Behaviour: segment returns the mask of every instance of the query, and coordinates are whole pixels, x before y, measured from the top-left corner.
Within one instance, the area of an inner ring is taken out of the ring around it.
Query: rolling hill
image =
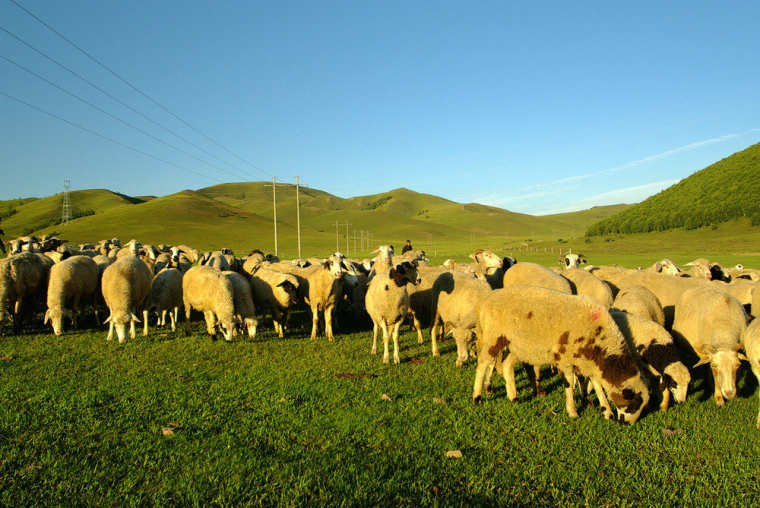
[[[738,217],[750,217],[754,226],[760,223],[760,143],[758,143],[719,161],[695,173],[657,194],[612,216],[603,219],[588,227],[587,236],[615,233],[634,233],[684,228],[691,229],[721,223]]]
[[[41,198],[0,202],[0,212],[4,211],[3,225],[8,239],[24,234],[56,233],[74,243],[87,242],[117,236],[125,240],[133,237],[149,243],[186,243],[205,249],[227,246],[241,252],[255,247],[274,252],[272,185],[263,181],[222,184],[193,191],[187,190],[163,197],[145,196],[137,198],[102,189],[71,192],[71,201],[75,219],[64,225],[60,224],[62,194]],[[419,247],[432,252],[487,242],[495,246],[517,239],[552,239],[581,235],[591,223],[618,210],[614,207],[600,207],[588,211],[540,217],[516,213],[490,206],[459,203],[435,196],[401,188],[378,194],[348,198],[342,198],[317,189],[300,188],[301,233],[304,255],[326,254],[336,249],[355,253],[368,252],[379,243],[401,243],[408,237]],[[296,256],[297,235],[295,186],[278,183],[277,196],[279,253],[288,256]]]

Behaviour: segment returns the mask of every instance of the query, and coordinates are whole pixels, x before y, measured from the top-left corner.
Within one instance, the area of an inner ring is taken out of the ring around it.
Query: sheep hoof
[[[388,364],[390,361],[389,357],[384,357],[383,359],[383,363],[386,364]]]
[[[723,398],[715,398],[717,407],[723,407],[725,406],[725,402]]]
[[[479,395],[473,398],[473,403],[474,405],[478,405],[482,403],[482,397]]]
[[[603,414],[605,419],[612,420],[614,419],[614,416],[611,410],[605,410]]]
[[[484,388],[484,390],[486,393],[487,394],[494,394],[493,389],[491,385],[486,385]]]

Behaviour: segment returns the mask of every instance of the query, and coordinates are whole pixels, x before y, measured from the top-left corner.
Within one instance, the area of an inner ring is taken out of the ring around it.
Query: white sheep
[[[216,331],[216,324],[218,319],[225,340],[231,343],[234,326],[235,305],[234,296],[234,288],[232,282],[218,270],[211,267],[197,265],[188,270],[183,277],[182,289],[186,320],[189,324],[191,308],[203,312],[208,334],[215,337]]]
[[[28,315],[32,313],[37,304],[45,301],[49,272],[54,262],[42,254],[25,252],[0,260],[0,324],[7,320],[13,322],[14,333],[20,333],[22,323]]]
[[[472,399],[477,402],[480,398],[486,377],[500,359],[503,351],[509,352],[501,369],[506,382],[507,395],[510,400],[517,398],[513,370],[514,363],[521,361],[534,365],[553,364],[566,379],[566,409],[569,417],[577,417],[573,393],[572,382],[576,373],[591,380],[603,406],[609,407],[603,394],[605,390],[618,409],[620,421],[633,424],[649,401],[649,393],[636,362],[627,349],[624,338],[607,309],[592,299],[540,287],[516,285],[493,291],[481,304],[477,328],[480,347]]]
[[[255,338],[257,329],[258,322],[255,317],[255,308],[252,293],[251,285],[246,277],[234,271],[225,271],[221,273],[232,283],[234,294],[234,298],[235,316],[240,324],[246,328],[249,338]]]
[[[671,390],[676,402],[682,403],[686,400],[688,388],[691,378],[688,368],[683,364],[677,347],[671,335],[659,324],[649,319],[621,311],[614,310],[610,313],[632,349],[640,356],[652,374],[660,379],[659,387],[662,396],[660,408],[663,412],[668,409]]]
[[[147,306],[147,309],[151,312],[156,312],[159,317],[157,325],[162,327],[166,325],[166,316],[168,311],[170,319],[171,330],[176,332],[176,324],[178,321],[178,317],[179,308],[183,306],[182,289],[182,281],[183,275],[181,271],[175,268],[166,267],[153,277],[151,287],[151,291]]]
[[[760,381],[760,319],[755,319],[747,328],[743,336],[743,343],[748,361],[749,361],[752,371],[759,383]],[[756,422],[756,428],[760,430],[760,410],[759,410]],[[758,389],[758,395],[760,398],[760,389]]]
[[[325,326],[325,333],[330,342],[334,340],[334,336],[332,322],[333,312],[339,300],[343,294],[343,279],[345,272],[345,266],[342,262],[342,255],[333,254],[323,263],[313,265],[303,269],[295,269],[304,277],[299,282],[299,292],[305,292],[305,301],[309,305],[312,315],[312,322],[311,339],[315,339],[317,334],[320,312],[324,312]]]
[[[665,326],[665,317],[662,306],[656,295],[650,290],[642,285],[628,287],[619,291],[614,300],[612,307],[616,310],[624,311],[629,313],[655,322],[661,326]]]
[[[255,305],[261,312],[271,312],[274,328],[280,338],[284,337],[284,329],[290,309],[298,303],[298,292],[299,282],[297,277],[291,274],[280,272],[258,265],[250,281]]]
[[[457,349],[456,367],[460,367],[468,358],[468,345],[470,338],[474,333],[478,317],[479,304],[492,292],[491,286],[485,281],[477,279],[466,273],[453,271],[440,274],[434,282],[432,290],[432,307],[434,311],[433,326],[431,332],[431,338],[433,350],[433,356],[439,356],[437,341],[438,337],[438,324],[441,320],[446,328],[453,335]]]
[[[573,253],[569,252],[563,256],[559,258],[559,262],[563,269],[578,269],[580,266],[580,264],[586,264],[587,260],[583,254]]]
[[[561,276],[567,279],[571,284],[571,288],[574,294],[591,297],[606,307],[611,308],[614,299],[612,292],[609,286],[592,274],[580,268],[567,268],[561,272]]]
[[[742,346],[741,340],[747,325],[747,316],[741,303],[731,295],[712,287],[697,287],[684,291],[676,305],[673,326],[673,336],[690,346],[700,359],[693,367],[709,363],[712,371],[715,386],[714,395],[716,403],[719,407],[724,405],[724,399],[733,399],[736,394],[736,372],[742,359],[747,358],[739,352]]]
[[[373,342],[371,353],[376,355],[378,330],[381,329],[383,333],[384,350],[383,363],[389,363],[389,339],[393,337],[394,347],[394,363],[400,363],[398,337],[400,325],[408,313],[409,309],[409,297],[406,286],[408,282],[414,284],[420,282],[415,262],[405,261],[393,267],[387,272],[378,272],[369,283],[365,299],[365,306],[373,322]]]
[[[130,324],[129,337],[134,339],[136,335],[135,328],[135,322],[140,323],[138,315],[142,310],[143,336],[148,336],[148,312],[144,305],[150,293],[152,274],[146,265],[137,256],[122,256],[104,270],[101,286],[102,293],[110,314],[106,321],[109,325],[107,340],[112,340],[114,328],[116,331],[119,343],[124,343],[126,339],[126,325]]]
[[[55,335],[60,336],[63,331],[64,316],[70,319],[75,329],[77,325],[77,317],[81,303],[92,305],[97,320],[97,311],[94,307],[96,297],[99,286],[99,277],[98,266],[89,256],[73,256],[53,265],[50,270],[47,294],[47,309],[44,316],[44,324],[51,323]]]

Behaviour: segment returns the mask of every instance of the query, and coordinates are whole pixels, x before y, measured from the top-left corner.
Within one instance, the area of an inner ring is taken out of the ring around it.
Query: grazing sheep
[[[178,317],[179,308],[183,306],[182,289],[182,281],[183,275],[181,271],[175,268],[168,267],[163,269],[152,278],[151,291],[147,306],[148,311],[157,313],[159,318],[157,324],[161,327],[166,326],[167,310],[170,318],[171,331],[176,331],[176,324],[178,321]]]
[[[47,257],[41,254],[25,252],[0,260],[0,324],[7,320],[13,322],[14,333],[20,333],[22,323],[27,315],[34,311],[35,307],[45,301],[45,294],[48,283],[49,272],[54,263]]]
[[[377,273],[370,282],[366,293],[365,306],[373,322],[373,342],[371,353],[376,355],[378,329],[382,329],[384,346],[383,363],[389,363],[389,340],[392,335],[394,346],[394,363],[400,364],[398,336],[400,325],[408,313],[409,305],[409,296],[406,287],[407,283],[416,284],[420,281],[417,272],[416,262],[405,261],[393,267],[387,272]]]
[[[529,285],[542,287],[556,290],[568,294],[572,294],[572,288],[567,279],[545,267],[536,263],[520,262],[517,263],[504,273],[503,282],[503,286],[506,287],[513,285]]]
[[[97,320],[97,311],[94,307],[95,297],[99,288],[99,278],[98,265],[88,256],[75,256],[66,259],[52,266],[50,270],[47,294],[47,310],[44,316],[44,324],[51,323],[55,335],[60,336],[63,331],[63,321],[65,316],[71,320],[73,329],[77,327],[77,319],[80,303],[92,305]]]
[[[519,285],[495,290],[482,302],[477,327],[480,347],[472,400],[479,401],[487,373],[500,360],[502,351],[507,351],[508,355],[502,366],[502,373],[505,378],[508,399],[513,400],[517,397],[513,369],[514,363],[520,361],[536,365],[552,363],[566,379],[566,411],[571,418],[577,417],[572,384],[575,374],[589,378],[600,397],[603,407],[609,407],[603,395],[605,389],[618,409],[620,421],[631,424],[636,421],[649,400],[648,390],[635,361],[628,351],[622,334],[607,310],[590,298],[568,294],[547,288]],[[611,410],[604,415],[611,416]]]
[[[615,298],[612,307],[616,310],[624,311],[636,316],[653,321],[661,326],[665,326],[665,316],[659,300],[655,294],[645,287],[640,286],[630,286],[620,291]]]
[[[696,287],[683,292],[676,305],[673,327],[673,336],[680,340],[697,354],[699,360],[693,367],[709,363],[712,371],[714,383],[714,398],[719,407],[724,405],[724,399],[733,399],[736,394],[736,372],[744,355],[740,354],[742,336],[747,326],[747,316],[740,302],[729,294],[711,287]]]
[[[235,294],[232,282],[217,269],[207,266],[197,265],[188,270],[183,277],[182,286],[183,302],[185,310],[186,322],[190,322],[190,313],[193,308],[203,313],[209,335],[215,336],[216,332],[215,326],[218,319],[224,338],[227,342],[231,342],[234,328],[235,302]]]
[[[454,337],[457,348],[457,355],[456,366],[460,367],[468,358],[468,344],[475,330],[478,316],[479,305],[492,291],[491,286],[486,282],[475,278],[462,272],[444,272],[438,276],[433,285],[432,292],[432,308],[434,312],[433,325],[431,333],[433,356],[439,356],[437,341],[439,320],[443,322],[444,326]]]
[[[659,324],[647,318],[643,318],[623,311],[611,311],[611,315],[629,344],[630,348],[638,353],[652,374],[660,379],[659,387],[662,396],[660,408],[663,412],[668,408],[671,389],[676,402],[683,403],[686,399],[688,387],[691,377],[688,369],[681,361],[680,355],[671,335]]]
[[[112,340],[114,328],[120,344],[126,342],[126,324],[130,324],[130,338],[135,339],[135,322],[140,323],[138,313],[142,310],[143,322],[143,336],[148,336],[148,311],[143,307],[151,291],[152,274],[149,268],[137,256],[122,256],[104,270],[101,286],[102,293],[110,314],[106,321],[109,325],[107,340]]]
[[[582,269],[576,268],[568,268],[562,271],[561,275],[570,282],[573,293],[582,296],[587,296],[596,300],[607,308],[611,308],[613,301],[613,297],[611,289],[608,285],[592,274]]]
[[[276,271],[259,265],[254,272],[250,282],[255,306],[262,312],[271,312],[274,328],[280,338],[284,337],[284,329],[290,309],[297,304],[299,282],[297,277],[293,275]]]
[[[226,271],[221,273],[232,283],[234,294],[234,308],[235,316],[240,324],[246,328],[249,338],[255,338],[257,329],[258,322],[255,317],[255,308],[252,293],[251,285],[246,277],[234,271]]]
[[[743,343],[748,361],[749,361],[752,371],[759,383],[760,381],[760,320],[755,319],[746,330],[743,336]],[[756,428],[760,430],[760,410],[759,410],[756,422]],[[758,395],[760,398],[760,389],[758,389]]]

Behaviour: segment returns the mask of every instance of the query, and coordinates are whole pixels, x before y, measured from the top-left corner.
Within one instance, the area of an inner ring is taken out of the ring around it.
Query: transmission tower
[[[71,184],[70,179],[64,179],[64,185],[63,200],[62,209],[61,224],[67,224],[71,218],[71,205],[70,198]]]

